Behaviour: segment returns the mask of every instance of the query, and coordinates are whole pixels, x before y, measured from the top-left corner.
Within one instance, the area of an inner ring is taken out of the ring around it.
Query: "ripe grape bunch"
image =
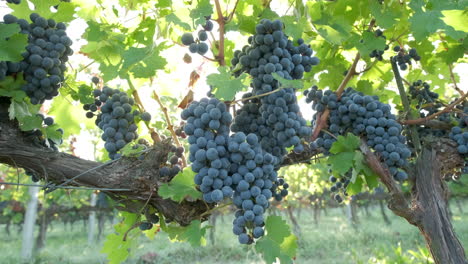
[[[463,113],[458,113],[458,125],[453,127],[452,128],[450,134],[449,132],[449,137],[456,142],[458,146],[457,149],[458,151],[465,160],[465,163],[461,173],[468,174],[468,104],[464,102],[464,104],[457,107],[462,109]]]
[[[245,94],[242,108],[238,110],[236,118],[231,129],[235,132],[254,133],[256,134],[263,149],[281,160],[286,153],[286,148],[294,146],[294,151],[300,153],[303,149],[300,138],[309,135],[311,131],[300,114],[295,93],[295,89],[279,87],[279,82],[272,77],[274,73],[281,77],[289,80],[302,78],[304,73],[310,71],[313,65],[319,64],[319,59],[311,56],[313,52],[309,45],[305,44],[303,39],[298,39],[295,46],[283,32],[284,25],[280,20],[272,21],[264,18],[256,27],[256,34],[248,38],[249,45],[244,46],[242,51],[235,51],[232,61],[233,69],[236,75],[246,72],[252,76],[252,92]],[[277,90],[277,92],[263,96],[261,95]],[[253,96],[261,96],[250,100],[247,98]]]
[[[151,116],[148,112],[141,113],[137,110],[132,110],[135,103],[133,98],[129,97],[126,93],[116,89],[112,89],[106,86],[104,86],[102,90],[97,89],[93,91],[95,102],[94,104],[86,104],[82,107],[87,111],[86,116],[91,119],[99,109],[100,111],[97,115],[95,123],[103,132],[102,139],[106,142],[104,146],[108,152],[111,159],[117,159],[121,157],[121,153],[116,153],[123,148],[127,144],[138,138],[137,130],[138,128],[135,122],[136,117],[144,121],[150,121]]]
[[[278,178],[275,168],[279,161],[276,157],[263,150],[256,135],[252,133],[246,135],[242,132],[235,133],[230,136],[229,126],[233,120],[224,103],[215,98],[203,98],[202,100],[193,102],[181,113],[182,119],[187,120],[183,131],[188,135],[189,149],[189,159],[192,163],[192,170],[197,173],[194,180],[203,194],[203,199],[209,203],[216,203],[231,198],[238,209],[234,223],[233,232],[237,235],[240,243],[249,244],[264,234],[264,221],[263,214],[269,206],[268,199],[274,197],[280,201],[287,193],[287,185],[284,180]]]
[[[5,0],[8,2],[6,3],[15,4],[20,4],[21,2],[21,0]]]
[[[49,100],[58,94],[58,90],[64,80],[64,73],[66,69],[65,63],[68,61],[68,57],[74,53],[70,47],[73,41],[65,33],[66,27],[64,23],[57,23],[52,19],[46,19],[35,13],[30,14],[31,23],[23,19],[17,19],[15,16],[8,14],[4,16],[4,24],[18,24],[21,29],[20,33],[28,34],[28,44],[24,53],[22,53],[23,59],[21,62],[0,62],[0,81],[7,76],[22,72],[27,83],[22,86],[22,90],[27,94],[32,104],[42,104],[45,100]]]
[[[396,46],[392,49],[398,54],[396,56],[392,57],[392,60],[397,63],[401,71],[408,69],[408,64],[411,65],[411,58],[415,61],[419,61],[421,58],[417,53],[416,49],[413,48],[409,49],[408,53],[406,53],[406,50],[400,46]]]
[[[409,87],[409,94],[411,99],[417,102],[417,108],[420,112],[420,117],[426,117],[431,115],[437,112],[443,108],[443,104],[438,100],[439,96],[440,95],[430,90],[430,85],[422,80],[417,81],[412,83]],[[434,129],[429,127],[421,126],[417,128],[419,135],[422,136],[433,135],[439,137],[446,137],[448,133],[445,129]],[[436,117],[440,122],[450,123],[452,119],[450,113],[444,113]]]
[[[191,53],[197,53],[201,55],[205,55],[209,48],[209,47],[207,43],[206,42],[208,39],[208,33],[206,32],[210,32],[213,28],[213,23],[210,19],[210,17],[206,17],[206,22],[204,26],[203,24],[203,29],[199,30],[197,34],[198,38],[194,40],[193,34],[188,32],[183,34],[181,38],[183,45],[188,46]]]
[[[391,108],[388,104],[382,104],[377,96],[370,96],[356,91],[351,88],[347,88],[339,100],[337,95],[330,90],[323,91],[318,89],[316,85],[303,93],[307,96],[306,102],[313,102],[312,108],[317,112],[313,117],[313,126],[317,121],[317,116],[327,108],[330,110],[328,133],[320,132],[319,136],[315,141],[310,143],[310,149],[322,148],[327,153],[338,135],[343,135],[350,132],[358,136],[364,136],[367,140],[367,145],[372,148],[377,152],[388,167],[391,174],[396,180],[401,181],[407,179],[407,172],[398,169],[407,166],[407,159],[411,156],[411,152],[406,144],[406,137],[401,134],[402,130],[402,126],[397,122],[395,116],[390,112]]]
[[[352,171],[350,170],[347,172],[342,176],[338,178],[334,176],[333,175],[329,177],[329,181],[333,184],[330,190],[333,194],[333,199],[339,203],[343,202],[343,198],[340,194],[341,192],[344,196],[348,196],[348,194],[346,191],[346,189],[350,182],[351,176]]]
[[[181,159],[184,153],[184,149],[181,145],[181,147],[174,146],[176,145],[171,145],[170,147],[170,151],[168,154],[168,161],[163,164],[159,164],[159,174],[160,178],[169,181],[181,171]],[[143,155],[139,156],[143,158]]]
[[[372,58],[375,58],[379,60],[380,61],[384,60],[383,59],[382,55],[383,55],[385,50],[388,50],[389,46],[387,45],[386,45],[384,50],[374,50],[368,55]],[[387,38],[383,35],[383,31],[379,29],[378,28],[375,32],[375,36],[377,37],[381,37],[381,38],[385,39]]]

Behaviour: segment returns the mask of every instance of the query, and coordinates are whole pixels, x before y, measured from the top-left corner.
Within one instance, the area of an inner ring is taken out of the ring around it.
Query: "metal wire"
[[[123,189],[101,188],[82,187],[66,186],[62,186],[58,185],[60,186],[54,186],[54,188],[68,189],[83,190],[91,190],[110,191],[133,191],[130,189]],[[15,183],[9,182],[0,182],[0,185],[5,185],[24,186],[43,187],[44,189],[50,187],[50,185],[30,184]]]

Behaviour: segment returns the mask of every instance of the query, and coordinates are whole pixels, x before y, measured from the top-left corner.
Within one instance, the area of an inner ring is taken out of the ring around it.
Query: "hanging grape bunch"
[[[27,94],[32,104],[42,104],[45,100],[49,100],[58,95],[58,90],[64,80],[64,72],[67,70],[65,64],[68,60],[68,56],[72,55],[73,51],[70,47],[72,42],[65,32],[66,28],[64,23],[57,23],[52,19],[46,19],[35,13],[31,13],[30,18],[33,24],[23,19],[17,19],[15,16],[8,14],[4,16],[4,24],[18,24],[21,29],[21,33],[28,34],[28,44],[25,51],[22,55],[24,59],[20,62],[0,62],[0,80],[9,75],[22,72],[27,83],[22,86],[22,90]]]
[[[415,61],[419,61],[421,58],[417,53],[416,49],[413,48],[409,49],[408,53],[406,53],[406,51],[403,47],[399,46],[396,46],[392,49],[398,54],[396,56],[392,57],[392,60],[397,63],[400,69],[401,70],[405,70],[409,67],[407,66],[412,64],[411,59]]]
[[[350,88],[347,88],[340,99],[330,90],[323,91],[314,86],[306,92],[307,102],[313,102],[312,107],[316,112],[313,117],[313,127],[316,124],[318,115],[327,108],[330,110],[328,129],[329,133],[320,132],[318,138],[309,145],[312,150],[320,148],[327,154],[338,135],[344,135],[349,132],[357,136],[364,136],[367,140],[367,145],[372,148],[377,152],[388,167],[391,174],[396,180],[401,181],[407,179],[407,172],[398,169],[407,166],[407,159],[411,156],[411,152],[406,144],[406,137],[402,135],[402,127],[396,120],[395,116],[390,112],[391,108],[388,104],[380,103],[378,96],[373,96],[365,95]]]
[[[389,46],[387,45],[386,45],[384,50],[374,50],[368,55],[372,58],[375,58],[380,61],[384,60],[383,59],[382,55],[383,55],[385,50],[388,50]],[[387,38],[383,35],[383,31],[379,29],[378,28],[375,32],[375,36],[377,37],[381,37],[381,38],[385,39]]]
[[[96,101],[92,104],[84,104],[83,109],[87,111],[86,116],[90,118],[97,116],[95,123],[103,132],[102,139],[106,142],[104,146],[109,154],[109,158],[114,159],[120,158],[121,154],[117,152],[123,148],[127,144],[138,138],[137,130],[138,128],[135,122],[136,117],[144,121],[150,121],[151,117],[149,113],[145,112],[140,114],[139,110],[133,110],[133,106],[135,105],[134,99],[130,97],[124,92],[104,86],[102,90],[97,89],[93,91],[93,95]],[[93,79],[93,83],[97,83],[99,79]]]
[[[302,78],[304,73],[310,71],[313,65],[319,64],[319,59],[311,56],[313,52],[309,45],[305,44],[303,39],[298,39],[295,45],[283,32],[284,25],[280,20],[272,21],[264,18],[256,27],[256,34],[248,38],[249,45],[243,46],[242,51],[236,50],[231,61],[235,76],[245,72],[252,76],[252,92],[245,94],[242,108],[238,110],[232,128],[233,132],[256,133],[262,148],[279,159],[279,164],[287,152],[286,148],[294,146],[294,151],[298,153],[304,150],[300,139],[310,134],[311,130],[306,126],[306,122],[300,114],[294,88],[279,88],[279,82],[272,77],[274,73],[281,77],[289,80]],[[268,95],[249,100],[247,98],[253,96],[258,96],[275,90],[279,91]]]
[[[184,33],[181,38],[183,45],[188,46],[191,53],[197,53],[201,55],[204,55],[209,50],[209,46],[206,42],[208,39],[208,33],[206,32],[210,32],[213,28],[213,24],[209,17],[206,17],[206,22],[202,29],[198,31],[196,40],[195,38],[194,38],[192,33]]]
[[[333,194],[333,198],[336,202],[340,203],[344,201],[341,195],[346,196],[348,196],[348,193],[346,191],[347,186],[349,185],[352,174],[352,170],[349,170],[349,171],[337,178],[337,177],[333,176],[333,175],[329,177],[329,181],[333,184],[330,190]]]
[[[464,103],[456,107],[464,112],[457,113],[457,125],[452,128],[450,134],[449,132],[449,137],[457,143],[457,150],[465,160],[465,163],[461,173],[468,174],[468,103]]]
[[[203,195],[203,199],[208,203],[218,203],[225,199],[232,199],[238,209],[234,223],[233,232],[237,235],[240,243],[249,244],[264,234],[264,212],[269,206],[268,199],[274,197],[279,201],[286,195],[288,186],[283,179],[278,178],[275,168],[278,164],[278,158],[263,150],[256,135],[252,133],[246,135],[242,132],[238,132],[229,136],[229,127],[232,117],[224,103],[215,98],[204,98],[201,100],[192,102],[181,114],[182,118],[187,122],[183,130],[188,135],[189,149],[189,159],[192,163],[192,169],[196,174],[194,180]]]
[[[164,164],[160,164],[159,167],[159,176],[169,181],[176,175],[181,171],[181,159],[184,153],[184,148],[182,147],[178,147],[174,145],[171,145],[170,150],[168,154],[168,159]]]
[[[21,0],[5,0],[8,2],[6,3],[15,4],[20,4],[21,2]]]

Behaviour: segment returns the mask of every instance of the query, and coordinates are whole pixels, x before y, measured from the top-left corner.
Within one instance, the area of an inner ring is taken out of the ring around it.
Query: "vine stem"
[[[433,114],[423,118],[407,120],[400,122],[401,124],[410,125],[417,125],[422,124],[430,120],[435,118],[440,115],[447,112],[451,111],[453,107],[465,100],[468,96],[468,93],[465,93],[464,95],[451,104],[446,107],[442,110]]]
[[[219,26],[219,43],[218,54],[219,55],[215,56],[221,66],[225,66],[224,47],[224,43],[225,23],[224,17],[223,15],[219,1],[220,0],[215,0],[216,12],[217,10],[217,16],[218,16],[216,20]]]
[[[228,202],[230,203],[227,203],[221,206],[215,207],[201,214],[200,217],[201,218],[206,215],[208,215],[212,213],[213,211],[218,210],[225,207],[232,205],[232,202]]]
[[[232,20],[235,13],[235,11],[239,2],[239,0],[236,0],[235,4],[232,11],[231,12],[228,17],[228,18],[225,23],[227,24],[228,23]]]
[[[338,88],[336,92],[338,99],[339,100],[346,86],[356,73],[356,67],[358,62],[361,57],[360,53],[358,52],[355,57],[354,60],[350,69],[341,83]],[[326,127],[328,118],[330,113],[329,109],[328,108],[321,114],[319,114],[317,119],[318,121],[316,125],[312,134],[311,140],[314,141],[318,136],[322,129]],[[370,30],[374,27],[376,20],[373,18],[370,22],[368,28]]]
[[[136,89],[128,77],[127,81],[129,86],[132,90],[133,91],[132,94],[133,95],[138,107],[140,110],[140,112],[146,112],[143,104]],[[161,137],[160,136],[154,129],[155,128],[150,127],[148,123],[146,121],[145,123],[150,132],[152,138],[154,142],[159,142],[161,141]]]
[[[395,79],[400,96],[406,114],[410,116],[408,117],[411,119],[415,118],[413,116],[408,98],[406,94],[402,79],[397,66],[396,61],[391,56],[390,60]],[[411,125],[410,126],[410,135],[412,139],[413,145],[414,145],[417,152],[421,151],[421,147],[419,135],[415,126]]]
[[[167,109],[168,108],[164,106],[159,96],[155,90],[153,90],[153,95],[155,99],[159,105],[164,114],[167,126],[167,128],[170,132],[174,141],[178,147],[181,147],[182,146],[174,130],[174,127],[169,116]],[[185,167],[187,166],[187,162],[184,155],[182,155],[182,159],[183,167]]]
[[[452,66],[449,64],[448,64],[450,75],[452,81],[454,85],[455,90],[459,92],[461,96],[464,96],[465,94],[457,85],[457,83],[454,75]]]

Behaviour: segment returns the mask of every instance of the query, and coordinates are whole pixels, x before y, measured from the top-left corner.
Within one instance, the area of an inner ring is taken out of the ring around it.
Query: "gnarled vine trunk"
[[[413,169],[414,180],[415,180],[412,192],[413,204],[417,209],[417,213],[411,220],[407,219],[411,223],[417,226],[424,237],[435,262],[439,264],[462,264],[467,262],[464,249],[455,233],[450,219],[448,207],[448,192],[447,187],[440,174],[440,169],[435,150],[424,149],[420,157],[417,161]]]

